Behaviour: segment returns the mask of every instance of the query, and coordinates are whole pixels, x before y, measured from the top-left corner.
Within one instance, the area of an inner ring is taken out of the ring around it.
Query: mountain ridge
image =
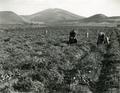
[[[40,21],[45,22],[55,22],[65,20],[63,21],[67,20],[65,21],[70,20],[77,20],[85,18],[84,17],[74,14],[68,11],[62,9],[54,8],[53,9],[51,8],[49,9],[47,9],[40,12],[38,12],[28,16],[23,16],[29,19],[27,20],[30,20],[34,22],[34,21],[37,22],[42,22]]]
[[[11,11],[0,11],[0,24],[22,24],[26,23],[20,16],[15,13]]]
[[[85,23],[110,23],[114,22],[115,23],[120,23],[120,16],[113,16],[109,17],[103,14],[96,14],[89,17],[86,17],[80,16],[76,14],[69,12],[69,11],[57,8],[49,8],[51,9],[47,9],[30,15],[19,15],[11,11],[0,11],[0,24],[23,24],[25,23],[32,24],[30,23],[35,24],[53,24],[53,25],[57,23],[60,24],[72,24],[76,23],[74,24]]]

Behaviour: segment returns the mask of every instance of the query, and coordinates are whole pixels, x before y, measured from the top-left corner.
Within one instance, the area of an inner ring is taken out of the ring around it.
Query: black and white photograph
[[[0,0],[0,93],[120,93],[120,0]]]

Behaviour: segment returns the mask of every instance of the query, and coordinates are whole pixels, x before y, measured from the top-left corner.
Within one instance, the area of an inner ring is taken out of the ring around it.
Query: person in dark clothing
[[[74,30],[74,29],[70,32],[70,36],[75,38],[76,34]]]
[[[102,32],[100,32],[98,36],[97,43],[97,45],[105,43],[104,42],[105,38],[105,34]]]
[[[69,37],[69,44],[72,44],[77,43],[77,39],[75,38],[76,36],[76,31],[75,33],[74,29],[70,32]]]

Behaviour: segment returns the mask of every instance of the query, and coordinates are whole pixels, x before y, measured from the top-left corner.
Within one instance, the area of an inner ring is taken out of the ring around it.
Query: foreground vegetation
[[[101,89],[105,86],[102,86],[98,87],[99,83],[102,79],[101,73],[105,74],[106,76],[106,73],[104,73],[103,65],[103,61],[108,59],[105,59],[105,54],[107,55],[108,54],[108,50],[106,49],[106,45],[97,46],[96,43],[98,31],[99,32],[101,31],[104,32],[109,36],[113,35],[112,36],[116,39],[117,39],[116,43],[111,46],[115,45],[115,47],[111,47],[110,49],[115,50],[114,49],[118,50],[119,48],[119,33],[115,35],[111,33],[116,31],[116,29],[112,27],[77,27],[76,26],[78,43],[73,45],[68,45],[66,42],[68,41],[68,37],[69,33],[72,28],[73,27],[54,27],[40,28],[38,27],[32,28],[27,28],[22,29],[18,28],[10,29],[3,31],[5,32],[0,32],[0,89],[1,93],[23,93],[21,92],[28,93],[91,93]],[[86,33],[89,32],[89,38],[86,38]]]

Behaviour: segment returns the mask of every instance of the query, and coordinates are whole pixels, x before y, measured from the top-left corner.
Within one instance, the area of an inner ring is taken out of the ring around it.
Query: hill
[[[107,20],[108,18],[106,15],[102,14],[97,14],[92,16],[91,16],[82,20],[84,22],[103,22]]]
[[[74,26],[78,25],[76,26],[85,25],[107,25],[105,24],[109,25],[115,23],[113,24],[117,24],[120,23],[120,16],[115,16],[109,17],[103,14],[97,14],[86,18],[75,14],[68,11],[61,9],[55,8],[53,9],[47,9],[43,11],[30,15],[24,15],[22,16],[10,11],[1,11],[0,14],[0,24],[22,24],[27,23],[34,24],[38,24],[44,26],[42,25],[54,26],[58,25],[65,26]]]
[[[18,15],[13,12],[9,11],[1,11],[0,14],[0,24],[22,24],[26,22]]]
[[[98,14],[91,16],[87,18],[81,20],[79,21],[85,23],[83,22],[87,23],[85,22],[89,23],[87,22],[91,23],[89,22],[98,23],[104,24],[105,22],[105,24],[108,23],[106,24],[113,23],[119,23],[120,21],[120,16],[115,16],[109,17],[103,14]]]
[[[24,18],[28,18],[27,19],[32,21],[33,22],[47,22],[45,23],[54,22],[62,21],[73,20],[77,20],[85,18],[81,16],[79,16],[77,15],[72,13],[65,10],[54,8],[56,9],[47,9],[43,11],[37,13],[27,16],[23,16]]]

